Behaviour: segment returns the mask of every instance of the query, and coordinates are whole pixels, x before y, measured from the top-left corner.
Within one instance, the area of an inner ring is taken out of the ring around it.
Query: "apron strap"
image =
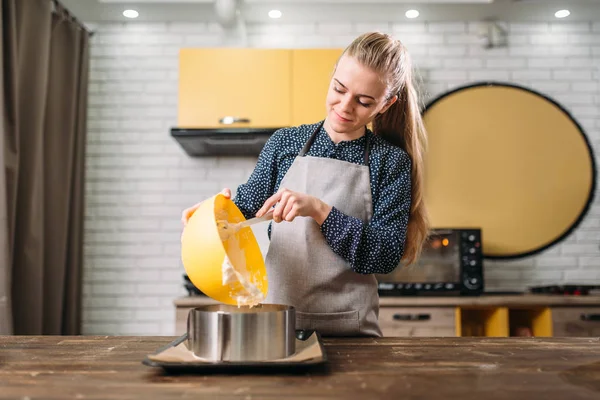
[[[298,155],[302,157],[305,156],[314,142],[319,131],[320,131],[324,124],[324,120],[319,123],[319,124],[313,132],[307,141],[305,145]]]
[[[364,160],[364,164],[367,166],[369,166],[370,146],[370,135],[367,134],[367,132],[365,132],[365,141]]]
[[[319,124],[313,132],[302,149],[298,155],[303,158],[308,152],[315,140],[317,136],[324,124],[324,120],[319,123]],[[370,145],[370,136],[365,133],[365,139],[364,160],[364,164],[369,167]]]

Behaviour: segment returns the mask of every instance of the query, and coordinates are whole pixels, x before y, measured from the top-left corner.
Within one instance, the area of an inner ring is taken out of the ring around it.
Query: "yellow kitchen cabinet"
[[[456,307],[457,336],[476,336],[497,337],[520,336],[528,336],[545,337],[552,336],[552,315],[549,307],[539,306],[516,305],[508,307]]]
[[[505,307],[481,308],[477,307],[460,307],[456,309],[457,317],[457,336],[481,336],[504,337],[509,336],[508,315],[508,309]]]
[[[178,122],[179,128],[198,128],[257,127],[266,128],[288,126],[291,121],[291,91],[292,55],[291,50],[226,48],[196,48],[180,50]]]
[[[317,122],[325,118],[326,114],[325,101],[328,88],[334,69],[336,62],[344,49],[298,49],[292,51],[292,98],[291,102],[292,106],[292,125],[309,124]]]
[[[553,336],[552,321],[552,313],[550,307],[521,307],[519,308],[513,308],[509,309],[509,318],[510,336],[520,336],[529,334],[536,337],[549,337]]]

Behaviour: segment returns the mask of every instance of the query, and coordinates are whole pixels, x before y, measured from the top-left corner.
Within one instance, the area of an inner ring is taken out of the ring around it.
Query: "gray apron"
[[[323,336],[382,336],[378,323],[379,301],[376,277],[372,274],[360,274],[353,271],[348,262],[332,250],[314,219],[307,217],[297,217],[293,222],[272,223],[271,240],[266,259],[269,286],[266,303],[284,304],[294,306],[296,310],[296,330],[316,330]],[[372,216],[372,201],[368,163],[369,151],[369,137],[365,137],[365,166],[333,159],[308,156],[306,154],[323,125],[321,121],[282,180],[280,187],[314,196],[344,213],[368,223]]]

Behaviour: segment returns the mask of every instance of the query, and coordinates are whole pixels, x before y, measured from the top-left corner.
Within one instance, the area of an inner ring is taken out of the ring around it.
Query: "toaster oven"
[[[438,228],[431,230],[420,257],[416,262],[408,266],[400,266],[388,274],[377,274],[379,295],[384,296],[433,294],[462,295],[480,295],[484,289],[484,280],[481,229],[471,228]]]

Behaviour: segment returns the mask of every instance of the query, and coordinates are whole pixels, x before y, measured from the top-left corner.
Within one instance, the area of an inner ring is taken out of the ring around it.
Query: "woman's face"
[[[353,57],[344,55],[339,61],[331,81],[326,99],[327,123],[336,133],[347,134],[352,134],[358,131],[363,132],[362,128],[372,121],[377,114],[385,112],[397,98],[396,95],[386,102],[387,86],[380,75],[374,71],[362,65]]]

